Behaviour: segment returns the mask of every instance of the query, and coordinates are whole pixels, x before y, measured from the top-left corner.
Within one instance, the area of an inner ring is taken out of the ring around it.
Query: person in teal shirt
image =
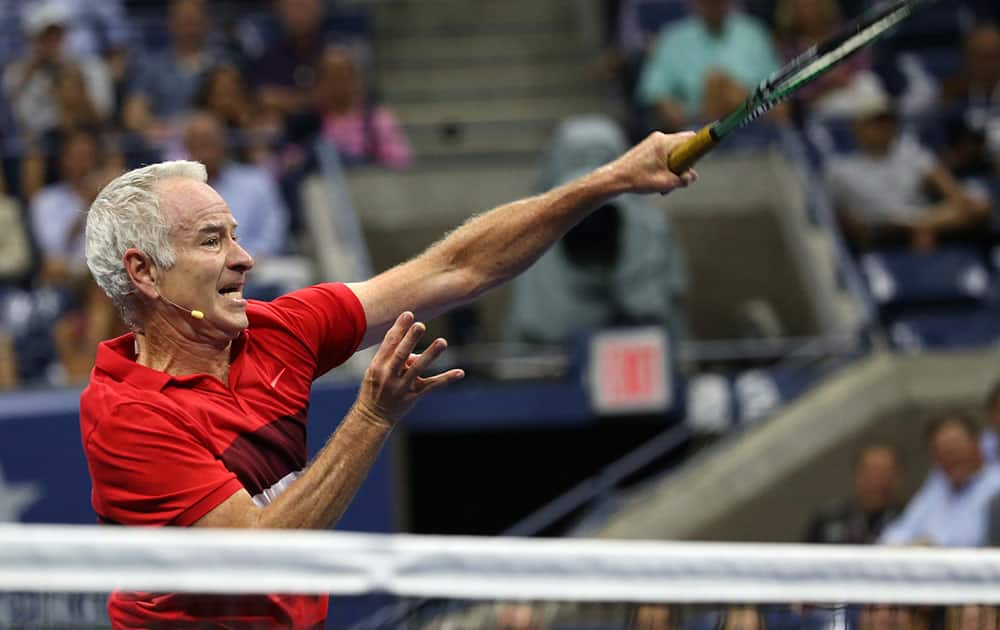
[[[691,0],[693,14],[665,27],[641,72],[637,90],[637,99],[640,105],[654,110],[658,126],[665,131],[685,128],[694,122],[714,120],[721,117],[739,105],[757,83],[779,67],[780,63],[769,33],[763,23],[750,16],[734,11],[731,0]]]

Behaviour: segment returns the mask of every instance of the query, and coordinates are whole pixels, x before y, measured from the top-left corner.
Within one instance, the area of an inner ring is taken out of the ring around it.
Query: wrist
[[[376,406],[369,404],[361,400],[357,400],[353,406],[351,415],[357,418],[361,423],[376,429],[387,432],[393,428],[395,423],[387,414],[376,408]]]
[[[588,177],[588,186],[594,196],[600,198],[602,202],[631,191],[634,185],[628,166],[619,158],[594,170]]]

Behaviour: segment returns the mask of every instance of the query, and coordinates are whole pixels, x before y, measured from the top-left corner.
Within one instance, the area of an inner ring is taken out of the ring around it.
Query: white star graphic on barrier
[[[0,522],[18,522],[25,511],[40,499],[43,493],[41,484],[37,482],[17,483],[7,483],[4,477],[2,467],[0,467]]]

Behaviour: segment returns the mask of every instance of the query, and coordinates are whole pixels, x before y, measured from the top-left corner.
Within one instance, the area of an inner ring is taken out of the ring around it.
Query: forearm
[[[621,193],[666,193],[695,181],[697,174],[690,170],[678,176],[669,169],[668,156],[673,149],[694,136],[689,132],[671,135],[654,132],[643,141],[615,160],[571,182],[543,194],[502,206],[468,221],[416,258],[364,282],[350,285],[364,307],[368,327],[363,344],[368,345],[377,342],[383,330],[401,311],[412,310],[422,319],[434,317],[455,306],[473,300],[484,292],[512,278],[533,263],[574,225],[603,204]]]
[[[475,279],[474,294],[479,294],[508,280],[525,270],[577,223],[623,190],[610,165],[593,172],[584,177],[543,194],[508,204],[470,220],[433,246],[422,256],[430,267],[464,271]]]
[[[355,405],[347,414],[339,427],[302,476],[270,504],[257,512],[254,527],[288,529],[323,529],[333,526],[344,513],[373,464],[391,430],[390,424],[363,412]]]

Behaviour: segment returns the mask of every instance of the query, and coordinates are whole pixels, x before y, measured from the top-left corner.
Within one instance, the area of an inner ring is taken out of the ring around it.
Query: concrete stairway
[[[385,0],[376,6],[374,54],[377,83],[381,97],[396,110],[408,133],[420,164],[490,157],[537,159],[557,122],[568,115],[606,110],[607,106],[599,84],[588,77],[588,68],[598,52],[593,32],[596,3],[567,0]]]

